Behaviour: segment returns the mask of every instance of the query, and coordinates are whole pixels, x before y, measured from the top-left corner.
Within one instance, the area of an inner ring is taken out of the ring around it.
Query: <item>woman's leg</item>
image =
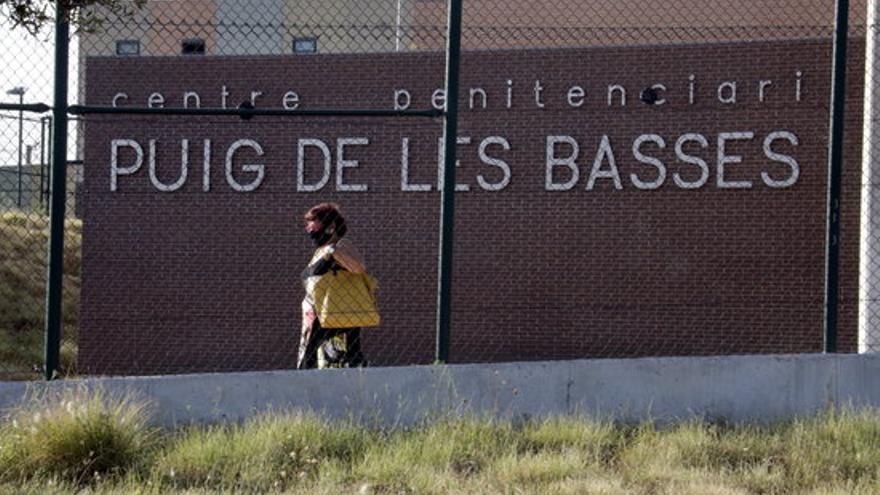
[[[299,369],[313,369],[319,367],[318,352],[319,348],[327,338],[326,331],[322,329],[317,319],[315,318],[308,341],[305,346],[304,355],[300,362]]]
[[[317,363],[317,368],[361,367],[367,364],[361,349],[361,329],[357,327],[349,329],[329,329],[321,331],[321,338],[316,347]]]
[[[324,337],[317,350],[318,369],[346,367],[345,358],[347,346],[346,335],[344,329],[328,329],[324,331]]]
[[[365,358],[362,351],[361,342],[361,327],[355,327],[357,328],[348,329],[345,334],[346,342],[346,352],[344,358],[345,366],[350,367],[361,367],[367,365]]]

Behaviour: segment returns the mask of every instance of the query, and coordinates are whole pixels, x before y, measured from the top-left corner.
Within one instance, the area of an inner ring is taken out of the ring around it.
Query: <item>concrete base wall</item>
[[[642,420],[650,418],[663,422],[699,416],[738,422],[764,422],[814,413],[830,405],[880,406],[880,355],[777,355],[693,358],[648,358],[381,368],[342,370],[286,371],[141,377],[112,377],[42,383],[0,382],[0,411],[21,403],[29,395],[78,387],[103,388],[110,392],[132,392],[155,403],[156,423],[168,426],[192,422],[237,421],[266,410],[313,410],[334,418],[349,418],[381,425],[411,424],[435,414],[473,412],[511,419],[580,413],[595,417],[612,417],[625,420]]]

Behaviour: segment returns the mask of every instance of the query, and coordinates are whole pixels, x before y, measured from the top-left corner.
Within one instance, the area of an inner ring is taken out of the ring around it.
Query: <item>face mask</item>
[[[307,233],[309,237],[317,247],[319,247],[327,243],[333,235],[326,233],[324,230],[308,231]]]

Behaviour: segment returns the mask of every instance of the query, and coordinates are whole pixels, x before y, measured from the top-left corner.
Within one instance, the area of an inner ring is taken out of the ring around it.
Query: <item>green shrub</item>
[[[0,480],[39,478],[54,478],[75,483],[81,483],[101,477],[121,475],[144,462],[157,435],[156,430],[148,426],[149,415],[145,403],[127,396],[112,396],[101,391],[75,390],[58,395],[31,398],[27,404],[12,412],[0,425]]]

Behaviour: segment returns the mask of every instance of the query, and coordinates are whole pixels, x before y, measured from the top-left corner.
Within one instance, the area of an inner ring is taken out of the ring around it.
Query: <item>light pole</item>
[[[18,177],[17,204],[18,208],[22,208],[22,159],[23,137],[23,110],[19,109],[18,149],[17,172]],[[27,88],[22,86],[18,86],[10,89],[6,92],[9,95],[15,95],[19,96],[19,104],[23,104],[23,101]]]

